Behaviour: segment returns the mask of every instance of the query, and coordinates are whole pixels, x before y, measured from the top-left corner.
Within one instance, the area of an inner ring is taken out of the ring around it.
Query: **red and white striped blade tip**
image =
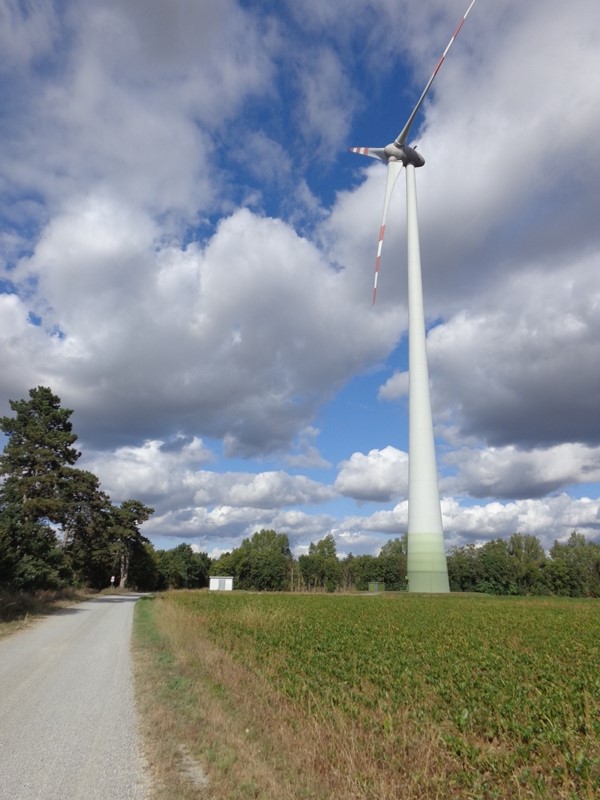
[[[373,305],[375,303],[378,279],[382,254],[382,250],[391,198],[396,181],[403,168],[402,162],[398,161],[389,161],[387,165],[387,173],[381,224],[380,227],[375,268],[374,284],[373,291]]]
[[[470,4],[459,22],[450,39],[426,85],[418,101],[410,115],[404,127],[394,142],[402,147],[406,142],[411,128],[417,114],[423,103],[440,68],[459,33],[476,0],[471,0]]]
[[[380,268],[382,249],[383,242],[385,234],[385,224],[382,224],[380,228],[376,260],[375,267],[372,304],[374,305],[376,300],[377,287]]]

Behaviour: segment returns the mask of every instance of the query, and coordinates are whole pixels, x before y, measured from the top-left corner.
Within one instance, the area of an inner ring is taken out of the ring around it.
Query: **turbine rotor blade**
[[[372,303],[375,304],[380,266],[383,241],[384,237],[388,211],[392,194],[395,183],[402,169],[403,165],[402,161],[390,160],[387,165],[387,173],[385,193],[383,211],[376,257]]]
[[[461,29],[476,0],[471,0],[470,4],[456,28],[439,60],[424,89],[416,105],[410,115],[404,127],[396,139],[395,144],[401,147],[405,144],[415,118],[422,105],[429,90],[445,58]]]
[[[354,147],[348,148],[349,152],[352,152],[357,154],[371,157],[382,161],[387,162],[387,157],[385,154],[384,148],[355,147]]]

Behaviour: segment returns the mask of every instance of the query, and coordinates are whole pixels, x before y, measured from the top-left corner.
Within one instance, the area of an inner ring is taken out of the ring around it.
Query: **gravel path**
[[[146,779],[138,738],[134,705],[130,651],[130,638],[135,596],[114,596],[97,599],[67,608],[0,642],[0,800],[144,800]]]

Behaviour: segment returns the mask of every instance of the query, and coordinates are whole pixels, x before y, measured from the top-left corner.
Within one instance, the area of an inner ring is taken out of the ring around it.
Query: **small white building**
[[[229,576],[214,576],[210,577],[209,590],[212,591],[233,591],[233,577]]]

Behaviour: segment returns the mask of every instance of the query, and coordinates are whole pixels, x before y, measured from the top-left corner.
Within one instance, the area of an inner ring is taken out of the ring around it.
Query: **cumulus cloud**
[[[213,454],[199,438],[178,436],[172,441],[148,440],[138,447],[133,445],[120,447],[109,453],[101,451],[84,453],[81,466],[99,475],[103,487],[116,503],[134,497],[151,504],[174,504],[189,501],[195,490],[193,482],[199,466],[213,460]]]
[[[277,511],[247,507],[218,506],[210,510],[202,507],[194,508],[182,508],[153,516],[145,526],[144,530],[146,535],[176,540],[181,539],[194,542],[205,551],[214,552],[216,547],[222,552],[239,546],[244,538],[247,538],[260,529],[274,529],[287,535],[293,548],[297,549],[303,542],[322,538],[323,532],[331,530],[335,518],[325,514],[311,514],[298,510],[283,510]]]
[[[379,389],[378,396],[380,399],[390,401],[395,400],[408,395],[409,381],[408,372],[395,372]]]
[[[313,245],[279,220],[262,218],[244,209],[223,221],[204,249],[194,244],[184,248],[157,243],[155,227],[148,216],[106,195],[74,207],[48,225],[31,257],[22,261],[13,276],[24,284],[32,275],[38,278],[29,304],[41,318],[48,337],[59,331],[49,360],[47,347],[36,360],[51,383],[77,411],[85,439],[95,445],[127,430],[132,439],[159,437],[165,426],[188,434],[223,437],[229,453],[249,454],[286,449],[297,433],[307,426],[316,408],[353,373],[392,347],[398,328],[393,318],[361,315],[354,299],[352,276],[332,269]],[[21,321],[22,348],[41,332]],[[332,308],[327,298],[337,295],[340,303]],[[364,322],[348,324],[359,316]]]
[[[434,400],[438,411],[446,413],[451,409],[463,436],[474,435],[496,446],[512,444],[525,448],[549,446],[565,442],[599,443],[598,400],[600,393],[600,374],[596,366],[600,361],[600,288],[596,277],[598,259],[595,255],[554,270],[550,280],[548,273],[552,263],[513,277],[504,282],[502,292],[482,303],[479,311],[463,311],[429,332],[429,348]]]
[[[307,426],[298,436],[297,448],[298,452],[290,453],[286,458],[286,463],[293,467],[300,468],[329,468],[331,465],[320,453],[315,443],[320,431],[313,426]]]
[[[167,8],[154,2],[151,7],[105,0],[101,3],[72,6],[59,18],[50,4],[38,3],[31,13],[16,10],[12,2],[8,15],[12,20],[12,49],[24,59],[40,36],[41,18],[50,18],[45,44],[47,50],[52,43],[52,70],[12,74],[21,99],[1,126],[6,138],[0,162],[7,184],[14,193],[42,196],[51,208],[96,188],[110,186],[119,197],[163,216],[176,213],[191,221],[216,198],[215,190],[221,180],[212,167],[214,148],[213,133],[253,94],[266,91],[273,76],[272,38],[257,16],[245,11],[231,0],[220,3],[218,13],[212,4],[181,0]]]
[[[318,52],[311,54],[311,58],[304,64],[299,77],[302,99],[299,123],[308,139],[316,139],[319,154],[326,160],[333,160],[339,148],[340,135],[349,129],[352,117],[353,105],[357,95],[337,56],[329,49],[321,48]]]
[[[456,476],[445,479],[442,483],[443,490],[469,495],[476,498],[488,497],[507,498],[538,498],[575,484],[600,482],[600,448],[593,448],[578,444],[566,443],[549,448],[524,451],[512,446],[498,448],[476,449],[467,448],[451,452],[445,456],[445,463],[455,467],[458,472]]]
[[[303,476],[292,476],[282,471],[271,471],[253,475],[233,473],[198,473],[194,480],[198,487],[193,498],[198,503],[204,505],[217,503],[234,507],[245,507],[274,509],[287,506],[317,503],[330,499],[334,494],[331,488]]]
[[[319,503],[330,499],[336,494],[332,488],[301,475],[294,476],[282,471],[266,471],[258,473],[218,472],[199,468],[214,459],[214,454],[200,439],[180,436],[169,442],[154,440],[146,441],[140,446],[119,447],[112,453],[95,452],[86,454],[81,462],[84,467],[98,474],[104,487],[115,501],[121,501],[133,496],[157,505],[160,512],[179,505],[194,507],[228,506],[232,508],[279,509],[288,506]]]
[[[392,534],[398,536],[405,534],[407,530],[408,518],[408,502],[404,499],[392,509],[380,510],[366,517],[362,517],[357,515],[352,515],[344,518],[342,522],[342,529],[348,534],[360,532]]]
[[[343,495],[351,497],[359,501],[375,501],[386,502],[401,495],[406,494],[408,481],[408,454],[391,446],[387,446],[381,450],[373,449],[366,454],[358,452],[353,453],[350,458],[339,465],[339,471],[334,486]]]

